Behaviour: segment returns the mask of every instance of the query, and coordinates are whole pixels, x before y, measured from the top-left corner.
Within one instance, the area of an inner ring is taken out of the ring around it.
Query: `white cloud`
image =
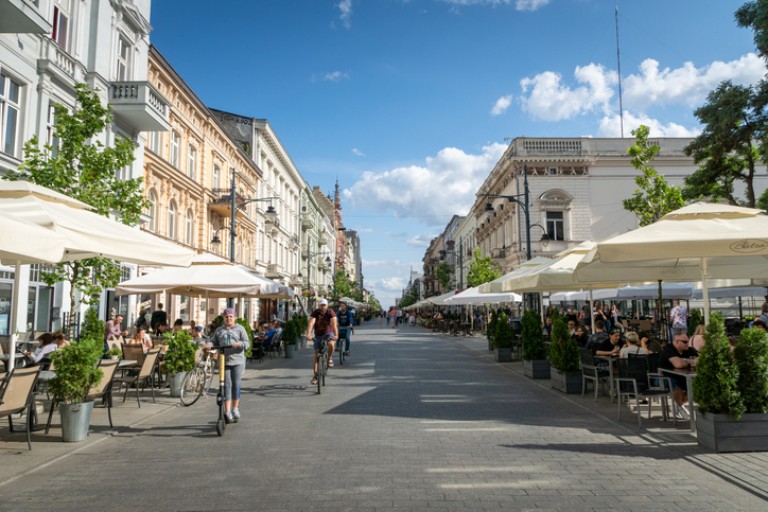
[[[352,148],[352,153],[357,156],[364,157],[366,156],[366,154],[357,148]]]
[[[405,280],[400,277],[387,277],[373,283],[374,286],[388,291],[398,291],[402,290],[405,286]]]
[[[323,75],[323,81],[336,82],[349,78],[348,73],[340,71],[332,71]]]
[[[692,108],[704,103],[709,92],[717,87],[721,81],[730,80],[736,84],[747,85],[757,83],[765,74],[765,64],[755,53],[748,53],[740,58],[729,62],[716,61],[708,65],[697,68],[690,62],[684,63],[681,67],[673,69],[667,68],[661,69],[658,61],[648,58],[639,65],[639,73],[627,76],[622,82],[624,103],[632,108],[641,109],[652,104],[656,105],[674,103],[680,103]]]
[[[504,144],[495,143],[484,147],[480,154],[469,154],[457,148],[446,148],[438,152],[437,156],[427,158],[424,165],[414,165],[402,167],[379,173],[368,171],[351,187],[347,196],[353,204],[360,205],[382,211],[393,212],[397,217],[410,218],[430,226],[444,226],[445,222],[454,214],[466,214],[474,201],[474,194],[497,162],[506,148]]]
[[[700,129],[690,129],[676,123],[672,122],[665,124],[658,120],[641,114],[637,116],[625,111],[624,120],[624,137],[631,137],[631,131],[637,128],[642,124],[650,127],[650,137],[695,137],[700,133]],[[621,137],[621,121],[618,114],[614,115],[606,116],[601,119],[598,131],[598,137]]]
[[[526,77],[520,82],[523,95],[522,102],[523,110],[534,118],[549,121],[558,121],[572,118],[578,115],[600,109],[606,111],[610,100],[614,93],[612,86],[617,83],[617,76],[615,72],[606,70],[603,66],[595,64],[577,67],[574,72],[576,82],[583,85],[572,88],[567,85],[563,84],[562,77],[559,73],[549,71],[541,73],[531,78]]]
[[[638,72],[626,76],[622,81],[624,107],[629,110],[644,111],[650,107],[668,105],[683,105],[689,109],[702,104],[708,93],[725,79],[744,85],[757,83],[765,74],[765,63],[752,52],[737,59],[727,62],[717,61],[699,68],[688,62],[675,69],[665,68],[661,70],[659,62],[653,59],[647,59],[640,64]],[[570,84],[558,73],[549,70],[521,80],[522,97],[521,102],[523,110],[533,118],[548,121],[561,121],[598,111],[609,117],[614,113],[618,94],[618,76],[616,72],[594,63],[574,69],[575,86]]]
[[[499,97],[490,112],[492,116],[498,116],[504,113],[508,109],[511,104],[513,96],[509,95]]]
[[[415,247],[421,247],[425,248],[428,247],[431,241],[435,237],[433,236],[421,234],[417,234],[409,238],[406,242],[407,245]]]
[[[340,11],[340,18],[345,28],[349,29],[351,28],[352,6],[352,0],[342,0],[336,5]]]
[[[484,5],[498,6],[496,5],[515,5],[515,9],[519,11],[534,11],[549,4],[551,0],[442,0],[450,5],[457,6]]]

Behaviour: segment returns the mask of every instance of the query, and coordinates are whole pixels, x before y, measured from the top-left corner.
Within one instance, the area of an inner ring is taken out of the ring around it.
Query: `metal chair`
[[[619,375],[616,380],[618,393],[618,420],[621,421],[621,412],[624,405],[622,397],[635,398],[638,418],[638,426],[641,426],[641,419],[640,400],[646,399],[648,406],[648,418],[650,419],[653,399],[659,398],[662,406],[662,415],[664,420],[668,420],[668,397],[671,390],[671,385],[668,378],[648,374],[648,358],[641,355],[618,360],[618,371]],[[659,385],[652,385],[651,379],[658,379]]]
[[[19,432],[13,428],[12,415],[18,413],[26,412],[26,417],[27,425],[25,429],[28,447],[31,451],[31,436],[33,412],[34,394],[34,390],[40,370],[40,366],[32,366],[24,368],[16,368],[7,374],[0,385],[0,417],[4,416],[8,416],[9,427],[11,432]]]
[[[610,372],[606,369],[604,365],[599,365],[596,361],[591,351],[585,348],[579,348],[580,358],[580,363],[582,371],[582,397],[585,394],[587,381],[592,381],[594,389],[594,397],[596,402],[598,395],[598,384],[607,382],[610,377]]]
[[[137,374],[132,375],[130,374],[122,376],[115,380],[126,385],[123,401],[124,403],[127,396],[128,388],[131,384],[135,384],[136,390],[137,402],[140,408],[140,390],[144,388],[149,381],[152,392],[153,403],[156,403],[155,398],[154,374],[160,350],[160,348],[153,348],[146,354],[142,364]]]

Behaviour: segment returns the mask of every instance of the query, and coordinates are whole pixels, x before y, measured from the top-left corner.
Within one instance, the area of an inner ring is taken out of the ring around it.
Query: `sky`
[[[616,18],[616,0],[152,0],[150,40],[208,107],[268,120],[307,183],[331,194],[337,180],[342,190],[343,225],[360,233],[364,283],[385,308],[396,303],[414,270],[420,272],[425,249],[455,215],[465,215],[474,201],[474,194],[514,137],[620,137]],[[745,0],[618,0],[618,21],[625,137],[640,124],[650,125],[652,138],[696,136],[702,130],[693,112],[722,80],[754,84],[765,74],[765,63],[756,56],[751,31],[737,27],[733,14]]]

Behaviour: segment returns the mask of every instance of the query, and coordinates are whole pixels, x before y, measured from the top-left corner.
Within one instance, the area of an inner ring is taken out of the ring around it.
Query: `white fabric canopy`
[[[456,291],[454,290],[440,295],[427,298],[426,301],[434,305],[449,305],[451,304],[444,301],[449,298],[456,295]]]
[[[65,240],[62,236],[52,232],[45,228],[20,220],[8,215],[1,215],[0,220],[0,260],[8,264],[22,263],[57,262],[61,260],[64,254]]]
[[[533,270],[542,266],[550,264],[553,260],[549,258],[538,256],[522,263],[514,270],[494,280],[479,286],[480,292],[483,293],[501,293],[509,290],[509,288],[505,288],[504,283],[508,281],[516,278],[523,274],[529,273]]]
[[[636,286],[628,286],[617,289],[616,298],[622,300],[638,300],[659,299],[659,284],[652,284]],[[663,282],[661,285],[662,291],[662,297],[665,299],[690,299],[693,294],[693,285],[687,282],[679,283],[667,283]]]
[[[205,296],[212,298],[246,297],[267,298],[291,298],[290,290],[276,282],[249,272],[223,259],[209,254],[195,256],[191,266],[186,268],[172,267],[166,268],[120,283],[116,288],[117,295],[134,294],[144,294],[165,292],[177,295]]]
[[[705,321],[709,319],[708,278],[729,279],[768,275],[768,217],[762,210],[710,203],[695,203],[669,213],[655,223],[614,237],[599,243],[577,268],[576,277],[580,282],[598,283],[614,279],[631,277],[634,281],[702,281]]]
[[[495,304],[510,302],[522,302],[522,297],[518,294],[509,292],[505,293],[495,293],[491,294],[481,293],[478,287],[472,287],[445,300],[445,304],[453,305]]]

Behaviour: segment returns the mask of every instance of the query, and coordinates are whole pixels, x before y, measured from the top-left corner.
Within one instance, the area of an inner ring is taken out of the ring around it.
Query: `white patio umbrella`
[[[551,263],[553,259],[540,256],[538,256],[527,261],[523,262],[514,270],[494,280],[479,286],[480,293],[501,293],[510,289],[504,287],[505,282],[532,271],[537,268]]]
[[[669,213],[655,223],[614,237],[597,244],[593,251],[579,265],[575,274],[579,281],[592,283],[621,278],[634,280],[701,281],[704,304],[705,322],[709,317],[709,301],[707,280],[713,278],[734,279],[768,275],[768,217],[762,210],[710,203],[696,203]]]
[[[430,297],[424,300],[433,305],[451,305],[445,300],[447,299],[455,295],[456,295],[456,290],[451,291],[437,296]]]
[[[101,256],[131,263],[154,265],[173,265],[186,266],[191,263],[192,251],[106,217],[93,213],[86,204],[49,189],[23,180],[15,181],[0,180],[0,218],[5,217],[35,225],[45,231],[39,240],[29,235],[22,240],[11,240],[4,236],[0,241],[0,250],[13,252],[21,242],[32,247],[41,241],[50,242],[51,249],[58,251],[57,243],[61,243],[61,255],[56,259],[48,257],[17,259],[10,261],[16,264],[12,307],[10,351],[14,353],[17,339],[16,328],[21,312],[18,306],[18,293],[20,286],[20,264],[38,261],[60,262],[78,260],[96,256]]]
[[[489,304],[494,304],[512,302],[522,302],[522,297],[518,294],[512,292],[494,293],[480,293],[479,286],[470,288],[448,298],[444,302],[449,305],[466,305]]]
[[[65,240],[63,236],[51,232],[47,229],[24,221],[8,215],[0,216],[0,258],[5,264],[51,262],[58,262],[63,258],[65,247]]]

